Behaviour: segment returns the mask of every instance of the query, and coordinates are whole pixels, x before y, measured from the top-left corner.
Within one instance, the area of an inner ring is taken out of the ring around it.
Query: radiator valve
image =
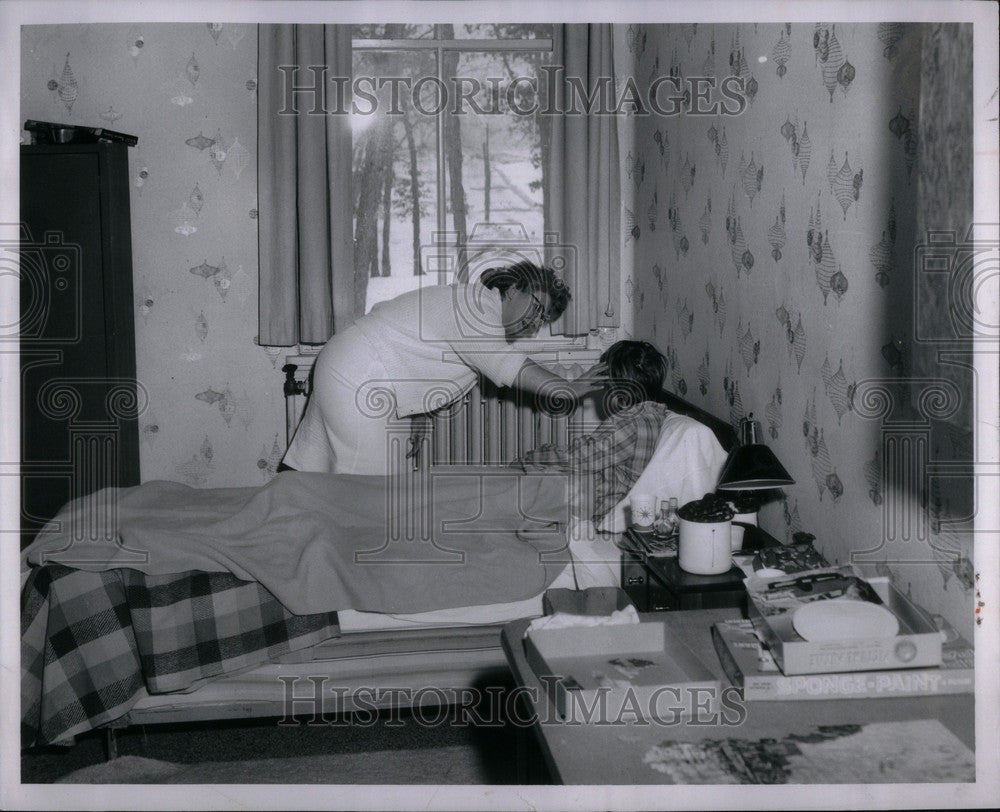
[[[285,378],[283,390],[286,398],[298,395],[305,395],[307,392],[307,386],[306,381],[296,379],[295,374],[298,368],[297,365],[289,363],[284,365],[282,370],[285,374]]]

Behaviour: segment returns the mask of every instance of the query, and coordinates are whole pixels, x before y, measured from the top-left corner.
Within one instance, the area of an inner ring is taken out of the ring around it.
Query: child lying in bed
[[[592,432],[573,438],[568,449],[545,445],[528,452],[522,461],[527,470],[553,466],[564,467],[578,480],[573,514],[597,522],[618,504],[631,489],[652,457],[668,407],[658,401],[666,368],[665,358],[647,341],[618,341],[602,354],[600,362],[606,365],[608,382],[598,400],[598,415],[602,422]]]

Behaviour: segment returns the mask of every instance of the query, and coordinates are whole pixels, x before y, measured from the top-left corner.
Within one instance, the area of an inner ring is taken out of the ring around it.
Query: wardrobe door
[[[114,144],[21,147],[21,353],[22,545],[30,541],[38,531],[69,499],[89,494],[105,486],[138,484],[138,446],[130,228],[126,147]]]

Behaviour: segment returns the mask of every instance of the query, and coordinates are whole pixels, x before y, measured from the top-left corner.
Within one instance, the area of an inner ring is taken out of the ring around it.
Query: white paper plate
[[[807,604],[794,611],[792,621],[795,631],[807,641],[836,640],[891,637],[899,632],[899,623],[895,615],[883,606],[866,601],[831,599]]]

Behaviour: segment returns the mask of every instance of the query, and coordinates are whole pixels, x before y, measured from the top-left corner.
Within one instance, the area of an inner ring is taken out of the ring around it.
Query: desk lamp
[[[761,434],[760,422],[753,420],[753,413],[740,421],[740,445],[732,450],[722,471],[716,490],[742,492],[751,491],[762,492],[757,494],[745,494],[743,500],[733,493],[737,511],[736,520],[756,525],[756,511],[767,499],[763,492],[795,483],[793,479],[768,447],[760,441]],[[742,533],[737,536],[734,532],[733,544],[737,549],[742,542]]]

